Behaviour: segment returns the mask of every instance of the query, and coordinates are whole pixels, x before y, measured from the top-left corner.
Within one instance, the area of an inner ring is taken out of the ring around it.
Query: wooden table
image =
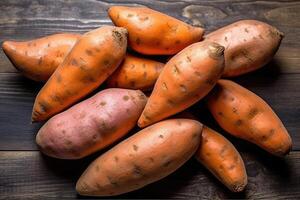
[[[218,130],[225,135],[234,143],[241,153],[246,165],[249,181],[247,188],[244,192],[237,194],[231,193],[205,169],[193,159],[186,164],[175,173],[160,181],[135,192],[120,196],[117,198],[187,198],[204,199],[237,198],[295,199],[300,197],[300,33],[300,1],[249,1],[241,0],[227,1],[223,0],[219,1],[180,0],[156,1],[137,0],[133,1],[99,1],[91,0],[87,1],[37,0],[0,0],[0,40],[25,40],[59,32],[77,32],[81,33],[98,27],[104,24],[111,24],[106,12],[109,6],[118,4],[129,5],[145,5],[171,15],[189,23],[206,27],[208,32],[240,19],[257,19],[272,24],[285,33],[285,37],[279,50],[274,59],[265,67],[253,73],[233,79],[262,97],[273,107],[288,129],[293,139],[293,151],[283,159],[274,158],[256,147],[246,142],[230,137],[216,125],[209,114],[202,108],[201,103],[192,108],[200,117],[202,121]],[[0,199],[22,199],[26,198],[41,199],[53,198],[62,199],[85,198],[77,195],[74,187],[77,179],[85,168],[97,155],[78,161],[66,161],[49,158],[40,154],[35,143],[35,135],[42,124],[30,124],[30,118],[34,97],[42,85],[23,78],[14,68],[1,50],[0,53]]]

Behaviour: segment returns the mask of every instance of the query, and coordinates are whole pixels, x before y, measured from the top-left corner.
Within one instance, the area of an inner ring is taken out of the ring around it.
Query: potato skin
[[[165,177],[173,172],[181,166],[194,154],[198,147],[201,138],[202,124],[194,120],[184,119],[173,119],[160,122],[142,130],[120,143],[107,152],[103,154],[93,162],[92,162],[79,179],[76,185],[77,192],[82,195],[95,196],[110,196],[117,195],[132,191],[143,187],[149,184]]]
[[[129,33],[129,37],[128,41],[131,48],[136,51],[143,54],[154,55],[170,55],[174,54],[178,52],[184,48],[196,42],[199,42],[202,38],[204,31],[203,29],[198,27],[194,27],[172,17],[146,7],[134,7],[116,6],[112,6],[108,12],[109,16],[113,22],[116,26],[125,27]]]
[[[127,39],[127,33],[126,29],[112,26],[102,26],[102,27],[83,34],[67,56],[64,61],[57,69],[37,95],[34,105],[32,115],[32,120],[33,122],[45,120],[58,113],[66,109],[87,95],[101,85],[116,69],[126,55]]]
[[[224,67],[224,60],[223,55],[224,47],[220,46],[219,44],[208,41],[204,41],[202,42],[196,43],[184,49],[170,60],[167,63],[160,74],[158,79],[155,84],[154,88],[143,112],[138,122],[138,127],[144,127],[166,118],[182,111],[189,107],[201,99],[213,88],[217,81],[221,77]]]
[[[63,61],[66,56],[70,51],[79,38],[81,34],[65,33],[56,34],[28,41],[19,42],[15,41],[4,41],[2,45],[3,50],[7,56],[17,69],[26,77],[32,80],[37,81],[41,81],[43,82],[48,80],[55,70]]]
[[[201,142],[197,151],[195,155],[195,158],[206,167],[209,171],[213,173],[215,177],[219,179],[227,188],[234,192],[240,192],[244,189],[247,184],[247,175],[244,163],[239,153],[230,141],[215,131],[211,129],[204,125],[203,127]]]
[[[122,137],[135,126],[136,122],[146,103],[147,98],[140,90],[132,90],[112,88],[101,91],[92,97],[51,118],[39,131],[36,137],[36,141],[41,151],[49,156],[62,159],[77,159],[82,158],[94,152],[102,149],[106,147]]]
[[[283,34],[274,27],[265,23],[259,21],[253,20],[242,20],[219,29],[205,36],[205,40],[216,42],[224,46],[226,51],[224,52],[225,58],[225,67],[223,77],[231,77],[241,75],[255,70],[262,67],[270,61],[278,49],[283,38]]]
[[[281,121],[268,104],[258,96],[245,88],[229,80],[219,80],[216,86],[207,99],[207,104],[210,111],[220,126],[229,133],[237,137],[251,142],[259,146],[275,156],[284,156],[291,150],[292,142],[288,133]]]
[[[134,55],[127,54],[121,65],[118,68],[107,80],[107,86],[111,88],[116,87],[120,88],[135,89],[139,89],[145,91],[152,89],[158,77],[164,66],[164,64],[153,60],[140,57],[132,56]]]

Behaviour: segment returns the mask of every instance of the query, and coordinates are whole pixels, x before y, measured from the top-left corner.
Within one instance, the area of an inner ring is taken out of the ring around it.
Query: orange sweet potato
[[[7,56],[18,70],[26,77],[33,80],[38,81],[47,81],[52,74],[55,70],[63,61],[66,56],[72,48],[77,41],[81,34],[61,33],[63,34],[56,34],[52,35],[29,41],[20,42],[14,41],[4,41],[2,45],[3,50]]]
[[[283,37],[283,34],[274,27],[262,22],[254,20],[241,20],[217,30],[205,36],[205,39],[210,41],[217,42],[225,47],[224,57],[225,55],[225,67],[223,77],[229,77],[236,76],[250,72],[255,70],[263,66],[270,61],[278,49],[280,44]]]
[[[134,56],[127,54],[123,62],[113,74],[108,78],[107,83],[107,87],[117,87],[121,88],[134,89],[147,90],[152,89],[164,65],[164,64],[156,61],[144,58]]]
[[[214,86],[221,75],[224,68],[224,63],[223,54],[224,48],[218,44],[207,41],[192,44],[183,50],[171,59],[164,67],[155,85],[152,93],[138,122],[138,126],[143,127],[147,126],[184,110],[198,101],[206,95]]]
[[[76,185],[77,192],[82,195],[95,196],[110,196],[117,195],[135,190],[143,187],[151,183],[161,179],[172,173],[193,156],[199,145],[202,128],[202,124],[194,120],[184,119],[172,119],[160,122],[142,130],[120,143],[108,151],[92,162],[79,179]]]
[[[146,7],[134,7],[116,6],[112,6],[108,12],[109,16],[115,25],[126,28],[129,32],[129,36],[128,41],[131,48],[136,51],[143,54],[154,55],[169,55],[174,54],[193,43],[200,41],[204,32],[203,28],[194,27],[172,17]]]
[[[259,146],[274,155],[279,156],[283,156],[291,150],[292,142],[288,133],[281,121],[268,104],[258,96],[245,88],[229,80],[219,80],[216,86],[207,99],[207,104],[210,111],[220,126],[229,133],[237,137],[251,142]]]
[[[69,107],[94,90],[110,76],[117,67],[125,56],[127,43],[127,31],[123,28],[108,26],[105,26],[86,33],[81,37],[72,49],[63,62],[57,69],[38,94],[35,101],[32,114],[32,121],[40,121],[45,120]]]
[[[195,155],[196,159],[201,163],[216,177],[227,187],[234,192],[240,192],[244,189],[247,184],[247,175],[244,163],[239,153],[236,149],[231,142],[221,135],[208,127],[204,126],[203,128],[201,142],[197,151]]]

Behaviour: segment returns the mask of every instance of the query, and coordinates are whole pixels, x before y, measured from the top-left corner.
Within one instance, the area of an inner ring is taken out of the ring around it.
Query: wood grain
[[[191,160],[173,174],[162,180],[152,184],[140,190],[116,197],[114,198],[178,198],[201,199],[247,198],[256,199],[260,198],[275,199],[295,199],[300,198],[299,186],[300,182],[300,152],[293,152],[283,160],[258,153],[243,153],[242,156],[245,162],[249,179],[248,185],[245,191],[238,194],[234,194],[230,192],[222,185],[205,169],[194,159]],[[0,199],[25,199],[23,198],[53,199],[61,198],[68,199],[72,199],[77,197],[84,198],[76,195],[75,186],[76,181],[82,172],[95,156],[90,158],[78,161],[67,161],[48,158],[43,156],[35,151],[27,151],[23,152],[13,151],[1,151],[0,156]]]
[[[7,40],[26,40],[60,32],[77,32],[82,33],[90,30],[105,24],[111,24],[106,12],[109,6],[116,5],[143,6],[142,5],[150,7],[192,24],[205,27],[207,33],[223,26],[241,19],[257,19],[272,24],[285,33],[285,37],[275,59],[280,60],[281,73],[300,73],[300,59],[299,55],[300,47],[300,23],[300,18],[298,11],[300,8],[300,3],[296,1],[241,1],[216,1],[180,0],[174,1],[170,0],[166,1],[144,1],[146,0],[124,1],[117,0],[111,1],[100,1],[90,0],[83,3],[79,0],[70,1],[56,0],[0,0],[0,6],[1,10],[0,15],[0,25],[1,31],[0,38],[0,42]],[[13,67],[2,51],[0,52],[0,72],[13,72],[17,71]]]

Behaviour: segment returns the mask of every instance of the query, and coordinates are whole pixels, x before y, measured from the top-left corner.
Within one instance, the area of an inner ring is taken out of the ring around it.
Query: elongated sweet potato
[[[116,6],[112,6],[108,12],[111,19],[116,26],[124,27],[128,30],[129,34],[129,46],[134,50],[138,52],[143,54],[154,55],[169,55],[174,54],[193,43],[200,41],[204,32],[203,28],[194,27],[172,17],[146,7],[134,7]]]
[[[283,34],[274,27],[262,22],[254,20],[241,20],[217,30],[205,36],[205,40],[216,42],[224,46],[226,51],[224,52],[225,58],[225,67],[223,77],[229,77],[236,76],[250,72],[255,70],[263,66],[270,61],[278,49],[280,44],[283,37]]]
[[[240,192],[244,189],[247,184],[247,175],[244,163],[239,153],[236,149],[231,142],[221,135],[208,127],[204,126],[202,133],[201,143],[195,155],[196,159],[206,167],[216,177],[227,187],[234,192]]]
[[[146,185],[156,181],[165,177],[173,172],[185,163],[195,152],[198,148],[201,136],[202,124],[194,120],[184,119],[173,119],[163,121],[144,129],[130,137],[96,159],[85,171],[77,182],[76,187],[77,192],[82,195],[95,196],[109,196],[116,195],[132,191],[143,187]]]
[[[33,80],[38,81],[47,81],[52,74],[55,70],[63,61],[66,56],[72,48],[77,41],[81,34],[63,33],[61,34],[56,34],[52,35],[29,41],[20,42],[14,41],[4,41],[2,45],[4,51],[7,56],[18,70],[26,77]]]
[[[291,150],[292,142],[288,133],[281,121],[268,104],[261,98],[245,88],[229,80],[219,80],[216,86],[207,99],[207,104],[210,111],[220,126],[229,133],[235,136],[249,141],[259,146],[274,155],[279,156],[283,156]]]
[[[113,74],[108,78],[107,83],[108,87],[115,87],[131,89],[138,89],[146,91],[147,90],[152,89],[164,65],[164,64],[156,61],[144,58],[134,56],[127,54],[123,62]]]
[[[114,88],[103,90],[92,97],[51,118],[39,131],[36,137],[36,141],[42,152],[52,157],[64,159],[78,159],[86,156],[94,152],[102,149],[111,144],[125,135],[130,130],[134,127],[146,103],[147,98],[140,90],[131,90]]]
[[[107,79],[119,65],[125,56],[127,41],[127,31],[123,28],[108,26],[105,26],[86,33],[81,37],[72,49],[63,62],[57,69],[38,94],[35,101],[32,114],[32,121],[40,121],[45,120],[57,113],[61,112],[91,92]]]
[[[224,63],[223,54],[224,48],[218,44],[207,41],[196,43],[184,49],[170,60],[163,69],[155,85],[152,93],[140,118],[139,119],[138,124],[140,127],[144,127],[154,123],[184,110],[198,101],[206,95],[214,86],[217,81],[220,77],[224,68]]]

